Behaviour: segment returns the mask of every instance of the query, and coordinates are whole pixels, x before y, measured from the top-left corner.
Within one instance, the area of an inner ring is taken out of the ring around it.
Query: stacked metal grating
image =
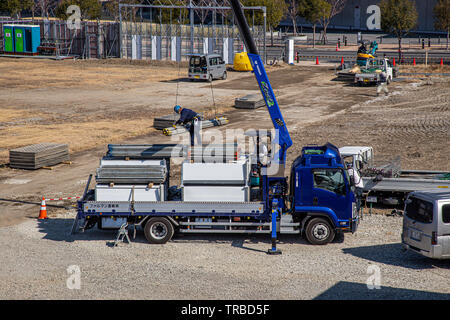
[[[96,179],[97,183],[104,184],[114,183],[117,184],[150,184],[148,183],[160,184],[164,183],[167,174],[166,167],[160,166],[128,166],[124,167],[120,166],[110,166],[108,167],[101,167],[97,169],[96,175]]]
[[[218,126],[226,125],[229,121],[226,117],[219,117],[214,119],[201,121],[201,128],[203,129]],[[189,132],[189,127],[187,126],[181,126],[179,125],[175,127],[168,127],[163,129],[163,133],[167,136],[170,136],[184,133]]]
[[[70,159],[68,144],[46,143],[41,143],[10,150],[9,154],[10,160],[10,167],[22,169],[38,169],[43,167],[55,165]]]
[[[188,158],[194,162],[215,163],[213,162],[220,163],[231,161],[234,161],[238,159],[240,155],[240,148],[237,143],[231,143],[229,144],[211,144],[199,146],[193,146],[188,149]]]
[[[157,130],[162,130],[168,127],[171,127],[180,117],[180,115],[175,113],[172,115],[168,115],[156,118],[154,120],[153,124],[154,128],[159,129]]]
[[[183,145],[173,144],[163,144],[141,145],[131,145],[109,144],[108,149],[107,156],[115,158],[143,159],[162,159],[174,157],[185,157],[187,153],[185,148]]]
[[[253,94],[247,95],[243,97],[237,98],[235,100],[235,108],[242,109],[256,109],[264,106],[265,104],[264,100],[261,95],[261,94],[257,93],[259,94]]]

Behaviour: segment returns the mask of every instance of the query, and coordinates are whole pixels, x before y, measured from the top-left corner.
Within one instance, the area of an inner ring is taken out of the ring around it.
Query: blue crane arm
[[[279,143],[280,149],[275,156],[274,160],[281,164],[285,163],[287,149],[292,146],[293,143],[285,123],[279,106],[270,83],[261,58],[258,54],[247,53],[251,62],[255,76],[270,115],[273,125],[276,131],[275,142]]]
[[[241,6],[238,0],[229,0],[234,13],[239,30],[244,43],[248,51],[248,55],[253,68],[253,70],[263,96],[273,124],[276,131],[275,142],[280,145],[280,150],[275,155],[273,160],[281,164],[285,163],[287,149],[293,144],[291,139],[272,88],[270,83],[261,58],[258,53],[257,48],[252,36]]]

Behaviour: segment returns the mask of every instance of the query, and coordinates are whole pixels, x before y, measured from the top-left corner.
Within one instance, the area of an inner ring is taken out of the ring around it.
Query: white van
[[[194,54],[190,56],[188,76],[191,81],[194,81],[195,79],[204,80],[210,82],[214,79],[221,79],[225,80],[227,77],[226,65],[224,61],[220,55],[216,54]]]
[[[430,258],[443,259],[450,259],[450,190],[440,189],[413,192],[409,194],[405,204],[402,238],[402,244],[405,249],[414,251]]]

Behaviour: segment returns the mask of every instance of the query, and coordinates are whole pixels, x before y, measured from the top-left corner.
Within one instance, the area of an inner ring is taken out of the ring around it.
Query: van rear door
[[[438,211],[434,207],[433,202],[428,201],[415,197],[409,197],[406,202],[403,231],[404,235],[404,241],[414,249],[418,249],[430,252],[432,243],[431,243],[433,231],[437,231],[436,228],[435,210]]]
[[[443,203],[440,209],[441,216],[440,219],[438,236],[439,240],[442,244],[442,254],[445,255],[450,256],[450,203]]]
[[[217,57],[211,57],[213,58],[209,58],[209,72],[212,76],[214,79],[218,78],[218,64]]]

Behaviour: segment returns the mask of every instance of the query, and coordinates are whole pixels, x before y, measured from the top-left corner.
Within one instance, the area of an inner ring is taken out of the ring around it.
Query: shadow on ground
[[[407,289],[390,287],[384,286],[380,286],[380,289],[369,289],[367,285],[365,284],[341,281],[313,299],[315,300],[423,300],[446,300],[450,299],[450,294]]]
[[[405,252],[402,248],[401,243],[395,243],[391,244],[377,245],[342,249],[343,253],[348,254],[374,262],[412,269],[431,269],[437,267],[446,269],[450,269],[450,260],[441,260],[431,259],[409,251]]]
[[[112,246],[118,235],[118,230],[103,230],[99,229],[95,226],[82,232],[78,232],[74,234],[71,234],[73,222],[73,219],[46,219],[44,220],[38,220],[38,224],[39,232],[45,234],[43,238],[54,241],[62,241],[67,242],[104,240],[108,246]],[[128,234],[131,242],[142,243],[148,243],[141,230],[137,229],[136,234],[136,238],[133,237],[133,229],[130,227]]]
[[[68,242],[81,241],[97,241],[101,240],[106,241],[108,246],[112,245],[116,239],[118,234],[118,230],[100,230],[95,226],[82,232],[71,234],[73,219],[46,219],[44,220],[38,220],[38,224],[39,232],[44,234],[43,239]],[[176,233],[170,242],[179,243],[228,243],[233,247],[251,251],[264,252],[267,250],[261,250],[247,247],[246,244],[251,244],[262,243],[267,244],[267,249],[271,248],[271,241],[270,234],[184,234]],[[278,240],[277,244],[281,246],[284,244],[292,244],[311,245],[299,235],[281,235]],[[136,227],[136,237],[134,238],[134,232],[133,228],[129,227],[128,232],[129,237],[132,243],[148,243],[141,227]],[[343,237],[337,237],[332,243],[343,243]]]

